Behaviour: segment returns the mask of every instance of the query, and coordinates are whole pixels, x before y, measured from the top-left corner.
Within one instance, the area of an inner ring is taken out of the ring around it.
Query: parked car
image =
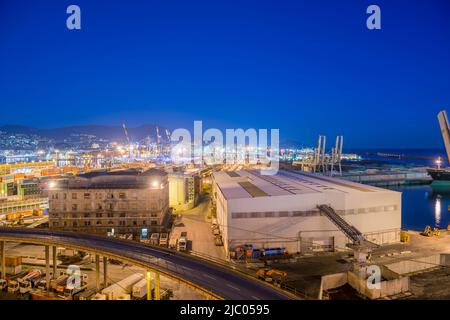
[[[168,233],[161,233],[160,236],[159,241],[159,245],[163,246],[167,246],[168,242]]]
[[[177,242],[177,250],[180,251],[186,251],[187,249],[187,241],[186,237],[180,237]]]
[[[159,243],[159,233],[152,233],[151,236],[150,240],[151,244],[156,245],[160,244]]]

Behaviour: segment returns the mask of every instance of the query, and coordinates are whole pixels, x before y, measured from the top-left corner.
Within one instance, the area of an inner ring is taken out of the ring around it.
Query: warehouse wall
[[[401,193],[388,191],[375,192],[356,192],[352,193],[334,192],[250,198],[226,200],[220,192],[218,192],[217,210],[218,222],[224,226],[222,233],[226,249],[228,251],[227,245],[231,247],[245,243],[251,243],[257,246],[285,246],[289,252],[300,252],[302,247],[301,238],[310,238],[325,239],[333,236],[335,247],[345,247],[347,239],[328,218],[316,211],[316,204],[329,204],[347,221],[366,235],[368,239],[379,244],[395,243],[400,241],[401,216]],[[291,215],[287,217],[268,217],[256,218],[252,217],[240,218],[233,217],[233,213],[242,214],[249,216],[259,212],[264,213],[273,211],[276,216],[281,212]],[[294,212],[305,212],[303,216],[292,216]]]

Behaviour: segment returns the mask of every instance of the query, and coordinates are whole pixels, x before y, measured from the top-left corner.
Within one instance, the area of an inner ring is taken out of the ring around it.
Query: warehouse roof
[[[334,192],[341,193],[350,193],[359,192],[363,193],[380,192],[394,192],[388,190],[366,185],[356,183],[332,177],[298,171],[284,171],[280,170],[276,175],[261,175],[259,170],[241,170],[232,175],[224,171],[214,172],[214,179],[222,192],[227,199],[254,198],[254,197],[292,195],[319,193],[330,193]]]

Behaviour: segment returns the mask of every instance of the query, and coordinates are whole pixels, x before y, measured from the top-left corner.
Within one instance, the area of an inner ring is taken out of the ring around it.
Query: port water
[[[386,188],[402,192],[402,228],[408,230],[422,231],[426,225],[443,229],[447,228],[450,221],[450,183],[439,183],[435,182],[432,184],[391,186]],[[388,150],[358,150],[364,160],[376,163],[377,167],[412,168],[434,167],[436,158],[441,157],[443,166],[447,166],[445,151],[438,149],[404,149],[396,150],[390,149]],[[393,155],[401,155],[401,157],[396,157]]]
[[[431,185],[419,185],[415,186],[409,186],[391,187],[388,189],[396,190],[402,192],[402,229],[422,231],[424,226],[428,225],[442,229],[446,228],[450,221],[450,211],[448,210],[450,205],[450,186],[447,188],[436,188]]]

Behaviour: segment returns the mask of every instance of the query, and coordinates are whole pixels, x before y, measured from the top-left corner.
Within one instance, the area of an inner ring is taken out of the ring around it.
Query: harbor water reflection
[[[402,229],[421,230],[427,225],[443,229],[447,228],[450,220],[449,218],[450,214],[449,210],[450,202],[450,189],[434,188],[430,185],[421,185],[417,186],[409,186],[393,187],[388,189],[396,190],[402,192]]]

